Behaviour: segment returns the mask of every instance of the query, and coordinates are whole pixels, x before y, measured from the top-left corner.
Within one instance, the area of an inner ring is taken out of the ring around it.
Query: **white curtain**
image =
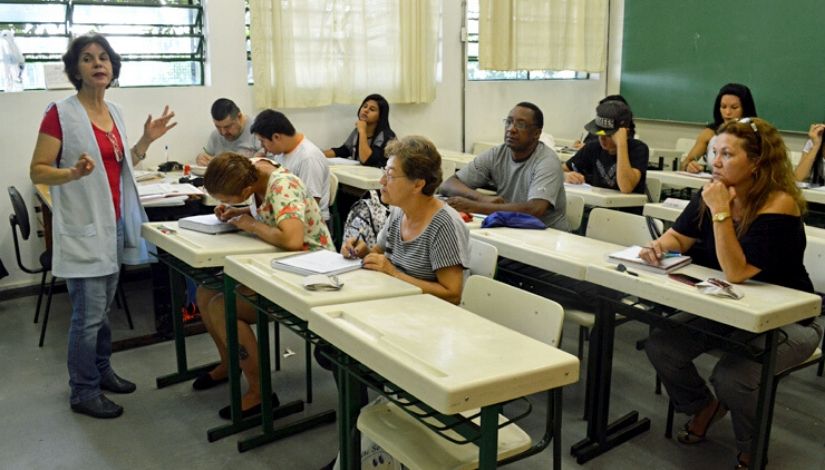
[[[392,103],[424,103],[433,101],[435,97],[438,28],[440,24],[440,0],[250,0],[251,24],[251,43],[255,106],[260,107],[312,107],[336,103],[359,104],[369,93],[380,93]]]
[[[606,39],[608,19],[608,0],[480,0],[479,35],[479,68],[489,70],[573,70],[587,72],[601,72],[605,70],[606,56]]]

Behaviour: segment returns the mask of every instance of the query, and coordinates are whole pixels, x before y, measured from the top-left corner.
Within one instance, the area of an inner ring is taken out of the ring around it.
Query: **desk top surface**
[[[565,191],[569,194],[580,196],[584,199],[585,204],[589,206],[602,207],[638,207],[642,206],[647,202],[647,198],[645,194],[632,193],[626,194],[616,190],[585,185],[565,184]]]
[[[683,211],[683,209],[665,205],[662,203],[645,203],[643,210],[643,215],[649,217],[657,218],[666,221],[675,222],[679,216]]]
[[[396,298],[321,307],[312,310],[309,323],[310,329],[368,367],[442,413],[451,414],[523,396],[576,382],[579,374],[579,361],[575,356],[526,336],[430,295],[417,295]]]
[[[736,300],[703,294],[696,288],[671,279],[666,275],[640,270],[633,270],[639,275],[633,276],[616,270],[615,265],[602,262],[591,265],[587,270],[586,280],[595,284],[606,286],[619,291],[729,325],[751,332],[760,333],[820,314],[821,298],[817,295],[775,285],[749,281],[734,287],[745,295],[742,299]],[[712,277],[724,279],[723,272],[696,265],[690,265],[677,271],[701,279]]]
[[[556,273],[579,280],[584,280],[587,267],[591,264],[604,262],[608,254],[621,250],[622,246],[553,229],[534,230],[509,228],[474,229],[469,232],[471,237],[494,245],[499,250],[499,255],[547,271]]]
[[[807,201],[820,204],[825,204],[825,187],[818,188],[806,188],[802,189],[803,195]]]
[[[364,269],[360,269],[337,275],[343,286],[339,291],[310,291],[303,287],[304,276],[287,271],[271,268],[271,260],[277,257],[293,255],[296,253],[282,252],[227,257],[224,273],[296,316],[304,320],[308,319],[310,309],[317,306],[354,302],[381,298],[413,295],[422,293],[420,288],[383,273]]]
[[[468,165],[476,157],[473,154],[450,150],[440,149],[439,147],[438,151],[443,159],[453,161],[456,165],[456,169],[460,169]]]
[[[377,189],[381,188],[380,179],[383,173],[381,169],[367,166],[357,165],[336,165],[329,168],[334,173],[338,179],[340,184],[344,184],[353,187],[366,190]]]
[[[691,175],[685,172],[666,171],[654,170],[648,170],[647,177],[652,177],[660,180],[665,185],[677,188],[687,188],[700,189],[707,183],[710,181],[709,179]]]
[[[220,267],[224,265],[226,255],[234,255],[256,253],[271,253],[275,252],[279,249],[253,235],[240,232],[216,234],[215,235],[179,228],[177,222],[151,222],[142,224],[141,235],[149,242],[164,250],[182,261],[195,268]]]

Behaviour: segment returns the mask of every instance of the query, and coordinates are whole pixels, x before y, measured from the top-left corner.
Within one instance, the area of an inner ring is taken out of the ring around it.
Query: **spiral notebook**
[[[612,253],[608,256],[608,260],[614,263],[626,265],[629,268],[636,268],[662,274],[669,273],[691,263],[691,257],[683,255],[665,257],[661,259],[658,266],[651,265],[647,263],[638,256],[642,248],[635,245],[614,253]]]

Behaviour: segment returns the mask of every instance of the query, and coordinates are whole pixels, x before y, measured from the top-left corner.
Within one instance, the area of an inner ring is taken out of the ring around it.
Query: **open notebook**
[[[656,266],[648,264],[639,257],[639,252],[643,249],[639,246],[634,245],[620,251],[612,253],[608,256],[608,260],[614,263],[626,265],[629,268],[635,268],[663,274],[668,273],[691,263],[691,257],[683,255],[665,257],[660,260],[660,265]]]
[[[352,259],[344,258],[342,254],[327,250],[318,250],[281,258],[276,258],[271,261],[271,266],[275,269],[283,270],[306,276],[316,274],[335,275],[361,268],[362,264],[361,259]]]

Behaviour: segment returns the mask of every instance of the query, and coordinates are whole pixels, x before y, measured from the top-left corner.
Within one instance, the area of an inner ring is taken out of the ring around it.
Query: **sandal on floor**
[[[717,405],[712,416],[707,425],[703,434],[696,434],[690,431],[690,427],[692,419],[685,424],[682,429],[677,432],[677,441],[683,444],[696,444],[705,441],[707,432],[713,424],[720,420],[726,415],[728,410],[721,402],[717,402]]]

